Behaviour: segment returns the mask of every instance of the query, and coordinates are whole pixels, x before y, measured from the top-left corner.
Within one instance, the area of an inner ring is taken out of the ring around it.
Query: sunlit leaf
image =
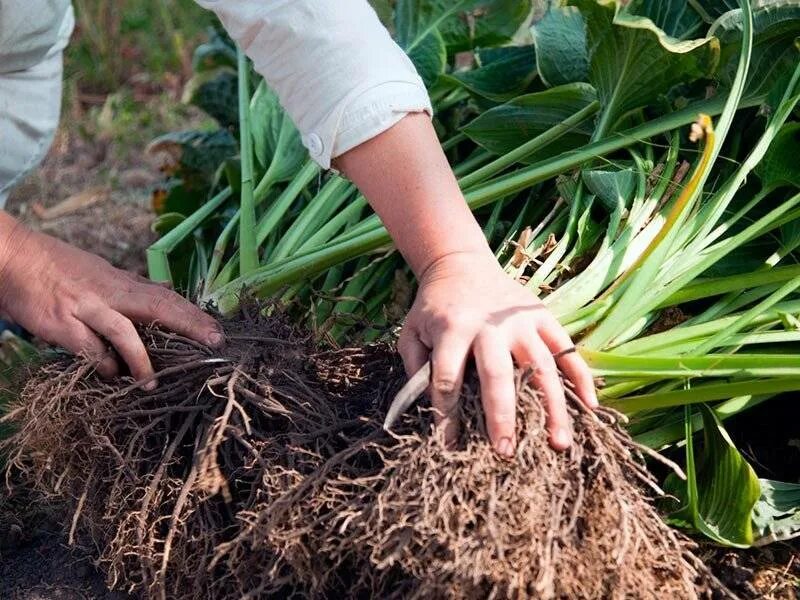
[[[579,7],[587,23],[590,59],[590,81],[596,88],[603,107],[598,134],[605,134],[614,129],[617,122],[628,113],[649,104],[678,84],[684,84],[709,75],[715,70],[719,56],[719,44],[715,38],[682,41],[671,37],[661,30],[649,19],[625,12],[622,8],[624,3],[617,0],[574,0],[570,3]]]
[[[753,509],[761,494],[759,481],[754,471],[735,446],[715,413],[706,404],[701,404],[700,409],[703,419],[703,446],[700,452],[694,450],[693,433],[689,418],[692,409],[687,406],[686,461],[687,482],[682,482],[673,475],[668,486],[682,501],[682,506],[673,516],[675,521],[690,526],[718,543],[731,546],[746,547],[752,545],[754,539],[752,519]]]
[[[760,479],[761,495],[753,508],[754,545],[762,545],[773,542],[795,538],[800,536],[800,484]]]

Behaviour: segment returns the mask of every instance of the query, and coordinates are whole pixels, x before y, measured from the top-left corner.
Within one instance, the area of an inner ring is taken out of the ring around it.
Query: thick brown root
[[[228,323],[229,344],[217,352],[154,329],[145,334],[159,378],[159,389],[149,393],[132,384],[101,382],[87,363],[66,359],[45,365],[26,385],[9,418],[19,431],[5,445],[11,464],[41,491],[68,502],[71,536],[94,544],[110,584],[152,598],[174,599],[284,597],[294,594],[316,597],[447,598],[692,598],[708,594],[710,575],[692,555],[689,543],[663,523],[644,491],[653,483],[629,437],[619,428],[617,415],[603,408],[594,415],[572,406],[575,442],[570,452],[556,453],[546,444],[543,409],[534,390],[521,380],[518,405],[518,448],[514,461],[501,460],[487,444],[477,386],[473,379],[464,388],[462,436],[457,449],[445,450],[426,409],[414,409],[390,436],[379,426],[389,400],[403,382],[402,370],[394,354],[382,346],[320,353],[279,320],[240,318]]]

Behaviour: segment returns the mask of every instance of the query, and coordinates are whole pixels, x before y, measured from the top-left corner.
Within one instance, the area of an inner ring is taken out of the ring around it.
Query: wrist
[[[493,269],[500,269],[499,263],[487,244],[483,247],[461,249],[442,254],[430,260],[420,272],[415,274],[420,285],[424,285],[444,275],[451,275],[455,273],[471,273],[488,268]]]
[[[9,282],[10,272],[15,259],[24,255],[23,249],[32,232],[17,220],[4,211],[0,211],[0,305],[3,304],[4,291],[6,291],[14,284]]]

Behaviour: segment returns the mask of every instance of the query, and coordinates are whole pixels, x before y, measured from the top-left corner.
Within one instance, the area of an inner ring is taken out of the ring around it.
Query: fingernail
[[[210,346],[217,346],[221,344],[223,340],[223,335],[219,332],[215,331],[210,334],[207,339]]]
[[[144,390],[149,392],[153,391],[157,388],[158,384],[156,380],[153,380],[143,385]]]
[[[506,458],[512,458],[514,455],[514,445],[512,440],[507,437],[503,437],[499,442],[497,446],[497,450],[500,455]]]
[[[556,430],[553,434],[553,441],[558,447],[562,448],[566,448],[570,446],[572,442],[570,432],[565,429],[561,428]]]
[[[599,402],[597,397],[595,393],[591,393],[588,399],[588,406],[593,409],[597,408],[599,406]]]

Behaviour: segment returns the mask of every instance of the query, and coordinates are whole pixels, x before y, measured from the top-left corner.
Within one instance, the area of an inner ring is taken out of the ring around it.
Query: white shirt
[[[329,168],[332,159],[388,129],[409,112],[432,112],[431,104],[425,87],[412,62],[394,41],[366,0],[196,0],[199,4],[215,12],[231,35],[252,60],[256,69],[278,96],[282,105],[296,125],[312,158],[324,168]]]

